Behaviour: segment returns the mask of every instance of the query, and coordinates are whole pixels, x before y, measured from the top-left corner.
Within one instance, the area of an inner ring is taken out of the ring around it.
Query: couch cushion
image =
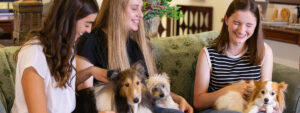
[[[273,74],[273,81],[280,82],[284,81],[284,82],[288,84],[288,89],[285,97],[286,97],[286,107],[285,113],[296,113],[296,111],[298,111],[297,113],[300,113],[300,107],[298,103],[300,95],[300,82],[299,84],[300,78],[300,70],[298,69],[293,68],[280,64],[274,63]]]
[[[20,48],[16,46],[11,46],[9,47],[5,47],[0,49],[0,83],[0,87],[3,92],[4,98],[5,96],[5,100],[6,101],[2,100],[2,104],[6,104],[5,103],[8,105],[4,105],[4,107],[7,106],[7,111],[10,112],[10,109],[12,106],[14,98],[14,89],[15,71],[16,63],[14,59],[13,60],[13,56],[16,50]]]
[[[219,34],[219,32],[215,31],[211,31],[209,32],[205,32],[198,34],[187,35],[181,36],[175,36],[171,38],[155,38],[151,39],[151,42],[155,56],[157,67],[159,72],[165,72],[170,76],[171,82],[171,91],[176,93],[177,94],[182,96],[191,104],[192,104],[193,96],[194,74],[195,75],[193,70],[192,65],[196,60],[201,49],[205,46]]]

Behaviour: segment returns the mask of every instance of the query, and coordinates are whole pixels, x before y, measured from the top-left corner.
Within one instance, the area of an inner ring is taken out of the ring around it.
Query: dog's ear
[[[288,85],[284,82],[282,82],[278,84],[278,93],[277,98],[279,106],[279,110],[282,112],[285,108],[286,107],[285,104],[285,98],[284,93],[286,92],[287,88]]]
[[[133,63],[132,69],[136,70],[138,72],[142,75],[146,74],[145,73],[144,62],[143,63],[140,59],[140,61],[137,61],[134,65]]]
[[[110,75],[108,79],[111,80],[116,80],[118,77],[120,73],[120,72],[119,68],[118,70],[112,70],[108,71],[108,73],[106,74]]]
[[[286,91],[288,85],[284,82],[280,82],[278,86],[279,90],[280,90],[284,92]]]

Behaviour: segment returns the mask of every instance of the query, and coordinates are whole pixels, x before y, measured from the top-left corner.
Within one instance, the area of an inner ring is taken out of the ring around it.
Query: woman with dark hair
[[[228,9],[224,18],[223,26],[220,34],[209,46],[202,49],[198,57],[195,79],[194,90],[194,107],[198,110],[204,110],[203,113],[218,112],[223,113],[232,112],[234,111],[215,111],[209,108],[213,106],[216,100],[220,95],[225,93],[229,90],[237,90],[243,95],[247,96],[251,93],[252,89],[248,84],[225,86],[228,84],[237,82],[241,80],[262,80],[260,81],[272,80],[273,56],[271,48],[264,42],[263,34],[261,26],[259,10],[254,0],[233,0]]]
[[[74,49],[75,41],[81,35],[86,32],[90,32],[92,24],[95,20],[97,15],[98,9],[97,3],[93,0],[54,0],[47,16],[43,22],[42,27],[38,30],[30,32],[27,37],[28,41],[24,44],[18,52],[17,61],[15,85],[15,98],[11,113],[70,113],[74,110],[76,102],[75,101],[75,80],[80,81],[79,77],[75,77],[75,61],[74,59],[75,53]]]
[[[113,69],[119,69],[123,70],[129,68],[133,64],[138,61],[143,61],[145,68],[146,66],[147,75],[151,76],[155,74],[157,70],[156,71],[155,63],[148,38],[145,37],[145,32],[143,23],[143,12],[142,14],[143,0],[103,0],[101,8],[98,16],[93,27],[91,34],[87,34],[82,37],[79,42],[77,46],[78,55],[76,56],[77,66],[77,70],[80,70],[88,68],[91,66],[96,66],[101,68],[103,70],[98,72],[103,76],[91,77],[77,88],[82,89],[94,86],[96,84],[103,82],[109,82],[107,80],[110,76]],[[161,109],[159,108],[153,110],[156,112],[170,112],[174,113],[178,112],[182,112],[192,113],[193,111],[192,107],[188,104],[184,98],[176,94],[171,93],[171,95],[175,101],[180,104],[181,111],[177,110],[172,110]]]

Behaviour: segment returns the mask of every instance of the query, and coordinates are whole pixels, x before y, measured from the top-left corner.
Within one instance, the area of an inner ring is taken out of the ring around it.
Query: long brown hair
[[[248,10],[252,12],[255,16],[257,20],[256,19],[257,22],[256,27],[254,33],[246,42],[247,45],[249,49],[248,49],[250,53],[250,63],[254,65],[260,65],[262,61],[264,54],[264,44],[263,40],[264,40],[260,18],[259,10],[256,3],[252,0],[234,0],[230,5],[226,13],[227,18],[228,18],[234,13],[239,10]],[[225,22],[224,20],[220,35],[212,42],[211,47],[216,49],[216,51],[220,54],[224,54],[225,52],[229,47],[229,38],[228,27]]]
[[[123,70],[129,68],[130,68],[129,60],[128,58],[126,46],[126,42],[129,36],[130,37],[134,39],[137,43],[141,49],[144,56],[147,68],[149,75],[153,75],[156,71],[156,68],[154,62],[153,55],[151,51],[149,40],[149,39],[145,37],[143,19],[140,19],[139,23],[139,27],[138,31],[130,31],[126,22],[125,22],[127,18],[126,17],[125,12],[127,9],[130,0],[103,0],[101,8],[97,18],[93,27],[93,29],[107,29],[108,49],[108,68],[111,69],[119,69]]]
[[[46,57],[47,63],[52,76],[53,76],[57,83],[57,87],[66,87],[67,84],[70,85],[68,81],[71,75],[73,69],[76,69],[72,63],[74,59],[74,46],[76,30],[76,25],[77,21],[93,13],[97,13],[99,9],[95,0],[54,0],[50,9],[47,15],[43,21],[42,26],[40,29],[32,31],[27,35],[27,40],[37,39],[41,42],[39,44],[43,46],[43,51]]]

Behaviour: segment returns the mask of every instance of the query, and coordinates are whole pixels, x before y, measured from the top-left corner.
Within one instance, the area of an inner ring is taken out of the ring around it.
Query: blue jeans
[[[221,110],[215,110],[211,108],[205,110],[203,110],[197,113],[242,113],[237,111]],[[260,113],[265,113],[263,112],[257,112]]]
[[[183,113],[183,112],[179,110],[166,108],[162,108],[157,106],[153,106],[153,109],[154,113]]]
[[[211,108],[205,110],[203,110],[198,113],[241,113],[236,111],[222,110],[215,110]]]

